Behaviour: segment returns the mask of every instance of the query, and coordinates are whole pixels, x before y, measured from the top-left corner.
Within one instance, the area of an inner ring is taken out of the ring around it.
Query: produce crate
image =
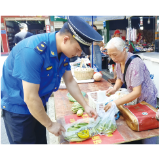
[[[97,91],[93,92],[89,92],[87,93],[89,101],[89,106],[95,109],[96,109],[97,113],[99,113],[99,111],[103,110],[105,106],[105,102],[106,104],[107,102],[106,98],[105,100],[102,100],[105,95],[106,91]],[[98,97],[98,95],[103,95],[102,97]],[[99,93],[101,94],[98,94]]]
[[[100,112],[104,112],[104,108],[106,103],[111,102],[113,99],[113,101],[117,99],[121,98],[126,95],[130,93],[126,90],[128,89],[121,88],[113,95],[112,95],[109,97],[106,96],[106,90],[102,91],[89,92],[87,93],[89,101],[89,106],[95,109],[96,109],[97,113],[99,114]],[[133,101],[126,104],[123,105],[133,105],[137,104],[137,99],[133,100]]]

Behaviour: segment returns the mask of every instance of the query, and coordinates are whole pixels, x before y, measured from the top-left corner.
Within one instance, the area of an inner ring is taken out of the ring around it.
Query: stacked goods
[[[156,108],[155,108],[149,104],[143,101],[135,105],[130,105],[126,106],[122,105],[118,106],[118,107],[124,118],[124,119],[129,127],[133,130],[136,131],[142,131],[152,129],[159,128],[159,121],[157,121],[156,116],[156,112],[157,112]]]
[[[88,68],[84,61],[84,59],[82,59],[81,62],[80,67],[77,67],[74,71],[74,75],[77,80],[83,80],[92,79],[94,73],[94,69],[92,68]],[[86,68],[82,68],[83,62]]]

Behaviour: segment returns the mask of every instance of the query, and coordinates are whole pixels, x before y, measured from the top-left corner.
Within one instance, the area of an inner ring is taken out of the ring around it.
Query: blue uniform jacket
[[[45,105],[49,98],[52,93],[58,90],[60,83],[62,77],[66,70],[71,70],[69,62],[69,58],[62,53],[61,57],[59,62],[58,55],[56,45],[56,32],[52,33],[48,33],[36,35],[25,39],[20,42],[13,48],[8,57],[4,63],[1,81],[1,108],[2,108],[10,112],[22,114],[30,114],[30,113],[26,104],[24,101],[24,96],[23,91],[22,80],[32,83],[36,84],[40,84],[39,95],[43,101],[43,105]]]

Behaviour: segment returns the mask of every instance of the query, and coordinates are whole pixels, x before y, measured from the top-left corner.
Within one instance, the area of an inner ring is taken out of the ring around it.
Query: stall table
[[[120,118],[116,121],[117,123],[117,133],[115,134],[119,134],[122,138],[116,141],[116,135],[115,138],[113,141],[107,141],[106,145],[107,144],[118,143],[122,143],[134,141],[149,138],[159,136],[159,129],[155,129],[144,131],[139,132],[133,131],[130,129],[124,120],[124,119],[121,115]],[[71,110],[71,109],[73,102],[70,102],[67,97],[67,93],[68,93],[67,89],[61,89],[54,93],[55,106],[56,118],[57,122],[62,123],[60,124],[64,125],[66,124],[65,117],[73,114]],[[103,79],[102,78],[101,82],[88,83],[82,84],[78,84],[81,90],[87,93],[87,92],[91,92],[101,90],[106,90],[111,86],[113,86],[110,83]],[[63,144],[69,144],[69,142],[65,141],[62,135],[60,138],[60,143]],[[87,102],[88,102],[87,94],[85,98]]]

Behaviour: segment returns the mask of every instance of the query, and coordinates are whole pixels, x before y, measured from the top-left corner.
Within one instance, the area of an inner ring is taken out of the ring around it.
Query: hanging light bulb
[[[140,30],[143,30],[143,26],[140,26]]]
[[[150,16],[148,19],[148,24],[150,24]]]

